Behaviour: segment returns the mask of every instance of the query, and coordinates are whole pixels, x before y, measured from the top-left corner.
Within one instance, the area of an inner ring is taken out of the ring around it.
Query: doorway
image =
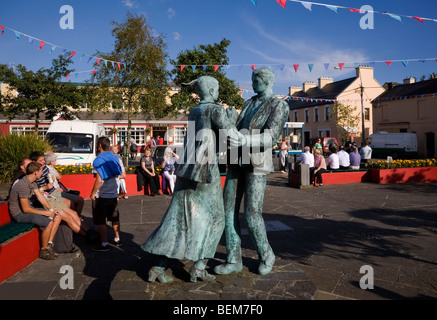
[[[433,158],[435,155],[435,133],[433,132],[427,132],[429,133],[425,133],[426,137],[426,158]]]

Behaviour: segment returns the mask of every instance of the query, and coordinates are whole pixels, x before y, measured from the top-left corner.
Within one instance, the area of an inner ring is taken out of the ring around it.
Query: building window
[[[113,145],[114,143],[113,135],[112,131],[113,127],[107,127],[103,128],[105,129],[105,136],[110,140],[110,144]]]
[[[320,109],[316,108],[314,110],[314,122],[319,122],[319,110]]]
[[[134,142],[138,145],[145,145],[145,127],[131,127],[131,137],[136,141]],[[122,146],[125,141],[127,137],[127,131],[128,133],[127,127],[117,127],[118,132],[116,135],[117,142],[119,142]],[[121,141],[119,141],[120,137],[121,135]],[[107,128],[110,130],[113,128]]]
[[[298,122],[298,111],[294,111],[294,122]]]
[[[186,132],[186,128],[184,127],[174,127],[174,144],[183,144]]]
[[[145,145],[145,128],[143,127],[132,127],[131,130],[131,137],[134,138],[136,144],[139,145]]]
[[[305,109],[305,122],[308,123],[309,121],[309,110],[307,109]]]
[[[36,132],[35,131],[35,127],[33,126],[11,126],[10,131],[12,132],[10,133],[15,133],[18,135],[24,135],[32,133]],[[44,139],[46,135],[48,128],[48,126],[38,126],[38,135],[42,138]]]
[[[370,110],[369,108],[365,108],[364,111],[364,119],[366,120],[370,120]]]
[[[329,121],[330,119],[330,106],[325,106],[325,121]]]

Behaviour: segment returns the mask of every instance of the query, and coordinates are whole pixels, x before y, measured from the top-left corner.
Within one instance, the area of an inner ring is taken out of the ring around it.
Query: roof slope
[[[430,80],[422,81],[411,84],[403,84],[395,86],[391,89],[387,90],[375,99],[376,100],[384,98],[403,97],[407,96],[408,97],[420,95],[437,93],[437,79],[432,79]]]
[[[343,80],[334,82],[327,84],[321,89],[317,87],[309,89],[307,92],[301,91],[294,93],[291,97],[308,98],[304,101],[300,100],[290,99],[288,101],[290,109],[296,109],[310,107],[319,105],[323,105],[332,102],[320,101],[321,100],[334,100],[348,87],[358,78],[354,77]],[[311,101],[311,99],[319,99],[316,101]]]

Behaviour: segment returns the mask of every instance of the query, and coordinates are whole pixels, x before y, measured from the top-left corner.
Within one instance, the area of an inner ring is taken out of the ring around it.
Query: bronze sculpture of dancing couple
[[[246,101],[240,115],[231,107],[227,109],[216,102],[218,98],[219,84],[215,77],[203,76],[192,82],[200,99],[199,104],[190,110],[187,133],[193,132],[196,136],[195,142],[190,143],[188,133],[185,137],[183,154],[176,165],[175,171],[177,178],[174,193],[170,204],[159,226],[142,246],[143,251],[159,256],[159,262],[149,270],[149,281],[159,280],[162,284],[172,281],[173,277],[165,273],[168,259],[192,260],[194,264],[190,270],[190,281],[205,280],[212,280],[216,277],[205,270],[208,260],[214,257],[221,236],[225,233],[227,257],[226,262],[215,267],[214,272],[218,274],[228,274],[242,271],[241,235],[238,217],[241,201],[244,195],[244,218],[250,237],[259,257],[258,273],[262,275],[270,273],[275,261],[275,255],[268,241],[262,212],[267,176],[273,169],[271,148],[278,140],[289,113],[289,104],[273,95],[274,74],[268,67],[253,70],[252,83],[256,95]],[[227,142],[230,148],[229,153],[237,156],[228,164],[225,185],[222,191],[218,163],[218,139],[223,131],[227,132]],[[190,157],[196,161],[186,161]]]

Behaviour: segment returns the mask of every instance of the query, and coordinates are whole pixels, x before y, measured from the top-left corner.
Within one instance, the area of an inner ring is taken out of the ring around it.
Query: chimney
[[[293,94],[302,90],[301,87],[295,86],[290,86],[289,89],[289,96],[292,96]]]
[[[317,85],[313,82],[309,81],[305,81],[303,84],[303,91],[306,92],[310,89],[313,88],[317,87],[315,86]]]
[[[323,89],[325,85],[332,83],[333,83],[333,79],[331,78],[322,77],[318,79],[319,89]]]
[[[356,77],[359,78],[360,76],[364,79],[370,78],[374,78],[374,70],[372,67],[363,65],[361,65],[356,68]]]
[[[416,79],[412,77],[408,77],[410,78],[407,78],[403,80],[403,84],[412,84],[416,83]]]

